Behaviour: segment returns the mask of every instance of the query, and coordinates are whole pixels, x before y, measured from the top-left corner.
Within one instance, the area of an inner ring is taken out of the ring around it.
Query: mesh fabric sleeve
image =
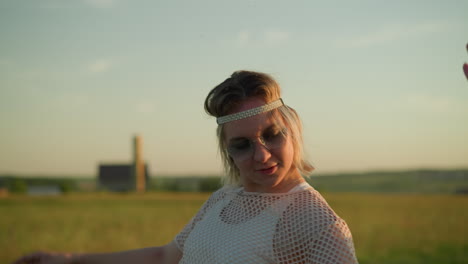
[[[309,263],[338,264],[358,264],[355,254],[354,246],[350,230],[344,220],[340,219],[333,223],[332,223],[317,236],[308,247],[308,257]]]
[[[297,196],[291,204],[283,214],[281,221],[277,225],[275,235],[273,241],[273,246],[276,262],[281,264],[292,263],[336,264],[353,264],[357,263],[351,233],[347,225],[329,206],[320,194],[314,190],[310,192],[304,192]]]
[[[179,234],[177,234],[174,240],[177,246],[182,253],[184,249],[184,245],[187,238],[188,237],[195,226],[204,216],[209,209],[216,203],[225,197],[226,194],[224,188],[222,188],[211,195],[207,201],[205,202],[197,213],[188,223],[181,231]]]

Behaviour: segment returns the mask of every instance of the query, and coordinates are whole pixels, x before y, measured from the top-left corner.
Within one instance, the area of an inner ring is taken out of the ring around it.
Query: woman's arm
[[[172,242],[164,246],[145,248],[120,252],[110,253],[86,254],[77,255],[46,253],[36,253],[28,255],[18,260],[12,264],[90,264],[129,264],[133,263],[152,264],[174,264],[178,263],[182,256],[182,254],[174,242]]]

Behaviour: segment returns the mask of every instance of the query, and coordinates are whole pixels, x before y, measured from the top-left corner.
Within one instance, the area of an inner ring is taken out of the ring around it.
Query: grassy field
[[[10,196],[6,198],[0,198],[0,263],[8,263],[24,253],[41,249],[72,252],[103,252],[159,245],[169,242],[187,222],[207,198],[209,194],[185,193],[148,193],[143,195],[133,194],[71,194],[59,197],[42,197]],[[358,259],[361,264],[419,263],[430,264],[468,263],[468,196],[446,195],[363,194],[354,193],[322,193],[338,214],[347,221],[353,233]]]

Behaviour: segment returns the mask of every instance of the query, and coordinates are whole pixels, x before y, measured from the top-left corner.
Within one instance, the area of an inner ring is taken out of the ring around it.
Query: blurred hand
[[[464,73],[467,79],[468,79],[468,63],[464,63],[463,68]],[[468,53],[468,43],[466,46],[467,51]]]
[[[463,66],[463,69],[466,77],[468,80],[468,65],[466,62]]]
[[[70,264],[71,262],[71,254],[63,254],[47,252],[37,252],[22,257],[17,260],[11,264]]]

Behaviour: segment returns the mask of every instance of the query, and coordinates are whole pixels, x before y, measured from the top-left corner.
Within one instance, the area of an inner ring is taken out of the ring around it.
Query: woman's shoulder
[[[228,196],[236,193],[239,191],[239,187],[229,186],[224,186],[220,188],[212,193],[206,202],[207,203],[215,203],[221,200],[226,198]]]
[[[284,216],[293,218],[297,220],[298,219],[301,221],[307,219],[307,221],[314,221],[315,226],[325,226],[340,220],[340,218],[334,211],[330,206],[322,195],[315,189],[311,185],[308,188],[301,190],[292,193],[291,202],[284,214]]]
[[[228,186],[223,186],[217,190],[212,193],[210,197],[216,198],[225,196],[229,194],[236,193],[237,193],[242,189],[241,187],[226,185]]]

